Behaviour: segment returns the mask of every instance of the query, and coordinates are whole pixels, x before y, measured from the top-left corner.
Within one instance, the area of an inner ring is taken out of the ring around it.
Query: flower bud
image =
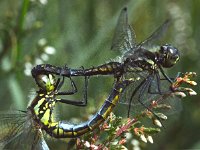
[[[186,97],[186,94],[183,92],[175,92],[176,97],[177,96],[180,96],[182,98]]]
[[[143,142],[147,143],[147,141],[146,137],[142,134],[141,136],[140,134],[140,138]]]
[[[196,86],[197,84],[198,83],[194,81],[190,81],[190,83],[191,85]]]
[[[153,140],[152,136],[148,136],[147,139],[151,144],[153,144]]]
[[[90,143],[87,141],[85,141],[84,145],[89,148],[90,147]]]
[[[189,95],[192,96],[193,95],[197,95],[197,93],[193,90],[191,88],[191,91],[189,91]]]
[[[94,150],[98,150],[98,146],[97,146],[93,144],[89,147]]]
[[[161,122],[157,119],[155,119],[154,118],[153,123],[159,127],[163,127],[162,126]]]
[[[162,113],[156,113],[156,114],[160,119],[167,120],[167,116]]]

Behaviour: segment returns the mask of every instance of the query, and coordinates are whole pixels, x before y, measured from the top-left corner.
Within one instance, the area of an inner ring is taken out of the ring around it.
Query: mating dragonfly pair
[[[121,98],[122,92],[128,99],[128,115],[129,117],[132,102],[137,100],[140,104],[151,111],[147,104],[144,100],[143,96],[148,94],[155,95],[163,95],[166,93],[172,93],[178,91],[178,87],[173,87],[174,79],[167,76],[162,68],[169,68],[176,64],[179,59],[179,51],[174,47],[167,44],[159,47],[157,51],[154,52],[150,51],[151,43],[159,39],[166,29],[170,21],[167,21],[161,26],[149,37],[144,41],[137,45],[135,39],[135,34],[128,22],[127,14],[127,10],[125,7],[121,12],[118,21],[115,34],[113,40],[112,49],[121,51],[124,53],[120,61],[116,62],[110,62],[99,66],[86,69],[73,69],[66,67],[59,67],[48,64],[35,66],[32,70],[32,75],[36,82],[39,88],[36,96],[29,106],[28,106],[26,111],[19,111],[8,114],[0,114],[0,126],[1,130],[0,135],[0,145],[5,149],[10,149],[18,147],[22,147],[24,149],[30,149],[49,150],[48,146],[45,141],[43,135],[42,130],[46,131],[46,133],[55,138],[75,138],[95,129],[97,127],[105,120]],[[96,114],[89,120],[87,122],[76,125],[63,121],[55,120],[53,114],[54,108],[57,102],[79,106],[87,106],[87,97],[88,77],[96,75],[113,75],[115,80],[114,86],[110,94]],[[77,92],[76,85],[72,79],[73,76],[81,76],[85,77],[85,83],[83,100],[78,101],[59,98],[56,96],[71,95]],[[61,88],[65,82],[64,78],[70,78],[72,90],[68,91],[61,91]],[[167,81],[169,84],[166,91],[162,91],[161,81]]]

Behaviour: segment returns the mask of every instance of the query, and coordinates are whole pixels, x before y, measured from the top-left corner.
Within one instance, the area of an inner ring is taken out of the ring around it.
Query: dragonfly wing
[[[8,143],[13,139],[20,135],[23,131],[23,126],[25,122],[25,113],[13,112],[15,113],[6,113],[4,112],[0,114],[0,141],[1,145],[4,145]]]
[[[167,19],[164,23],[155,30],[148,38],[139,44],[137,45],[147,48],[151,47],[150,48],[154,45],[151,45],[156,41],[160,39],[162,36],[163,38],[164,33],[166,32],[168,28],[170,23],[170,19]]]
[[[111,49],[114,50],[120,51],[122,52],[131,50],[135,45],[135,33],[131,26],[128,23],[128,19],[127,10],[126,6],[121,12],[117,22],[117,25],[115,29],[114,37],[113,37]]]
[[[1,131],[0,136],[0,141],[2,149],[17,149],[44,150],[49,150],[48,146],[44,144],[46,143],[43,138],[40,131],[35,127],[32,119],[29,113],[28,112],[24,113],[19,111],[17,111],[14,113],[0,114],[0,127]]]
[[[49,150],[49,148],[43,136],[43,134],[41,130],[38,130],[38,135],[37,133],[36,137],[34,141],[35,145],[33,145],[32,149],[35,150]]]
[[[182,103],[180,97],[174,95],[170,88],[171,84],[166,80],[160,80],[160,88],[165,94],[160,95],[160,94],[155,95],[154,93],[153,99],[150,101],[154,101],[153,100],[157,102],[160,108],[158,108],[154,109],[155,112],[159,112],[163,113],[167,115],[170,115],[181,112],[182,108]],[[152,84],[152,90],[158,92],[158,85],[157,81],[154,81]],[[148,95],[150,95],[149,93]],[[167,91],[169,92],[166,92]]]
[[[136,81],[127,87],[123,93],[123,94],[120,100],[120,103],[127,106],[131,105],[131,116],[133,115],[140,114],[142,110],[143,111],[145,110],[144,104],[147,108],[148,107],[149,107],[153,101],[157,101],[159,105],[168,106],[172,107],[171,108],[165,107],[163,107],[163,109],[152,110],[154,111],[163,112],[161,113],[168,114],[173,114],[177,112],[180,112],[182,108],[182,105],[180,100],[181,99],[176,96],[173,96],[173,95],[172,91],[169,90],[170,84],[168,81],[164,80],[160,80],[161,90],[162,92],[166,92],[166,94],[160,95],[158,91],[158,83],[156,79],[157,78],[152,78],[152,79],[151,83],[145,85],[143,84],[145,86],[140,86],[145,79],[146,79],[149,74],[148,73],[148,72],[143,71],[145,72],[137,73],[129,73],[126,78],[134,77],[140,77],[141,79],[137,81]],[[149,93],[149,85],[151,84],[151,92],[153,92],[153,93]],[[141,96],[141,101],[144,105],[143,105],[137,100],[139,100],[139,96]],[[132,96],[132,100],[130,104],[130,99]],[[133,92],[136,90],[137,88],[137,92]],[[154,93],[158,93],[156,94],[152,94]]]
[[[49,148],[45,140],[43,138],[41,141],[41,145],[40,143],[42,149],[40,150],[49,150]]]
[[[144,71],[142,72],[130,72],[125,74],[125,78],[140,78],[140,79],[134,82],[127,87],[123,93],[121,100],[120,98],[120,103],[122,103],[128,105],[129,105],[130,98],[132,97],[133,101],[132,99],[131,105],[134,107],[139,107],[137,106],[142,104],[139,104],[138,100],[139,94],[141,90],[142,87],[139,87],[142,83],[147,77],[148,75],[148,71]],[[143,92],[143,97],[145,96],[145,92],[148,92],[146,91]],[[132,96],[133,94],[133,98]]]

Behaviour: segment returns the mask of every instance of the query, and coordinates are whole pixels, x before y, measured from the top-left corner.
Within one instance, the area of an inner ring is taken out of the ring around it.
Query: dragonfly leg
[[[68,104],[76,106],[86,106],[87,104],[87,99],[81,100],[73,100],[61,99],[57,99],[56,98],[57,102],[65,103],[63,104]]]
[[[161,72],[167,81],[172,84],[173,82],[170,77],[169,78],[167,74],[165,74],[165,73],[161,66],[159,66]]]
[[[139,92],[138,101],[141,105],[150,111],[156,116],[156,114],[154,114],[150,108],[147,108],[149,107],[145,105],[142,100],[142,96],[147,88],[149,88],[150,85],[152,81],[152,75],[149,75],[146,80],[145,78],[140,84],[133,92],[130,99],[129,103],[128,114],[128,118],[130,113],[130,108],[132,100],[134,96],[139,89],[141,89]]]
[[[59,83],[58,84],[56,90],[59,91],[55,94],[58,95],[70,95],[74,94],[78,91],[76,86],[74,82],[70,76],[69,78],[71,82],[71,84],[72,90],[68,91],[59,92],[60,88],[62,87],[64,83],[64,78],[65,78],[63,75],[62,81]],[[56,82],[59,82],[59,78],[58,81]]]
[[[127,117],[131,117],[130,116],[131,105],[133,98],[142,85],[145,83],[146,79],[144,79],[135,89],[132,93],[132,94],[129,100],[128,111]]]
[[[169,89],[165,91],[162,91],[161,89],[161,85],[160,87],[161,83],[161,80],[168,81],[166,78],[162,79],[160,77],[159,73],[154,74],[156,75],[156,82],[157,90],[159,91],[153,91],[152,89],[152,85],[151,83],[148,89],[148,93],[153,94],[160,94],[161,95],[166,94],[170,92],[173,92],[170,87],[170,86],[169,84]],[[177,79],[175,78],[169,78],[172,80]],[[178,72],[177,77],[180,75]],[[171,82],[170,83],[171,85]]]
[[[149,108],[143,103],[142,98],[144,94],[146,89],[149,88],[152,82],[152,75],[149,75],[143,84],[142,83],[141,90],[139,92],[138,100],[140,104],[144,105],[143,106],[149,110]]]
[[[56,88],[57,92],[56,95],[71,95],[77,92],[78,91],[76,85],[72,79],[70,74],[68,78],[70,79],[72,90],[69,91],[59,92],[60,88],[63,86],[64,82],[64,80],[66,76],[62,75],[61,75],[61,71],[59,76],[63,76],[62,77],[62,81],[60,83],[60,79],[59,77],[57,81]],[[69,69],[66,64],[64,68],[65,69]]]
[[[169,77],[170,80],[175,81],[176,79],[177,78],[181,76],[181,74],[184,74],[182,72],[178,72],[175,78],[173,77]],[[160,80],[167,80],[168,82],[168,79],[164,78],[160,78]]]
[[[89,77],[85,76],[85,80],[84,93],[83,100],[71,100],[61,99],[57,99],[57,101],[62,103],[69,104],[77,106],[86,106],[87,104],[87,94],[88,82],[88,78]],[[55,95],[73,95],[76,91],[77,93],[77,88],[73,80],[70,78],[72,86],[74,89],[72,91],[64,92],[59,92]],[[64,81],[64,78],[63,79]]]
[[[139,103],[143,106],[145,107],[143,108],[145,108],[149,111],[161,122],[162,126],[163,126],[163,125],[160,118],[159,119],[158,115],[155,114],[153,110],[144,104],[142,100],[142,96],[146,89],[149,88],[150,84],[151,86],[152,81],[151,74],[147,79],[145,83],[141,86],[141,88],[138,99]]]
[[[160,82],[160,77],[159,73],[157,73],[155,74],[156,78],[156,84],[157,88],[155,88],[159,91],[153,91],[152,88],[152,82],[154,78],[154,76],[150,83],[148,89],[148,93],[151,94],[160,94],[161,95],[165,93],[161,91]]]

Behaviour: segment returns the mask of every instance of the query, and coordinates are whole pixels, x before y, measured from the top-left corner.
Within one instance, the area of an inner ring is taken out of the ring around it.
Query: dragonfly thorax
[[[157,52],[157,63],[161,65],[163,67],[167,68],[171,67],[176,64],[180,57],[180,55],[178,49],[168,44],[164,44],[166,45],[161,46],[159,52]]]
[[[150,72],[156,69],[157,68],[157,64],[155,62],[155,54],[151,52],[147,51],[146,51],[140,55],[137,55],[137,57],[127,58],[126,59],[124,62],[125,71],[134,71],[138,72],[145,71],[150,71]]]

